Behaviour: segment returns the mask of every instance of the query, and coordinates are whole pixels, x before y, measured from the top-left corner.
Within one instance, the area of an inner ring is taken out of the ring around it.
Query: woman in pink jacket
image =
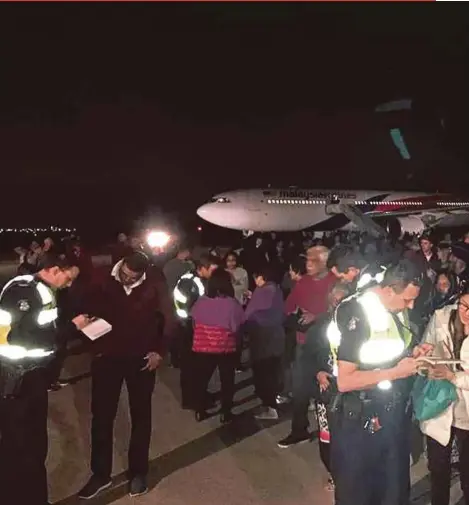
[[[240,304],[235,298],[230,274],[222,269],[216,269],[208,281],[206,294],[198,299],[191,311],[194,329],[192,350],[194,354],[194,390],[196,410],[196,420],[201,421],[207,417],[204,406],[207,387],[214,371],[218,367],[220,376],[222,401],[221,422],[226,423],[231,421],[233,417],[231,412],[234,394],[235,370],[237,363],[237,350],[239,342],[239,333],[241,326],[244,322],[244,312]]]

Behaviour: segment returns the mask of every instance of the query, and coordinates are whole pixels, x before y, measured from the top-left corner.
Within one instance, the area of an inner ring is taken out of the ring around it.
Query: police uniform
[[[47,368],[54,356],[57,346],[57,333],[56,324],[58,316],[55,292],[51,288],[37,277],[30,275],[17,276],[7,283],[0,294],[0,485],[2,500],[6,504],[47,505],[47,478],[45,464],[48,446],[47,430],[48,388],[49,384]]]
[[[186,323],[189,319],[191,309],[199,297],[205,293],[205,285],[203,280],[194,272],[188,272],[181,276],[173,292],[176,313],[182,323]]]
[[[410,485],[409,478],[410,452],[410,419],[409,398],[411,379],[384,381],[370,389],[337,394],[330,406],[331,450],[332,472],[336,486],[336,505],[408,505]],[[414,343],[414,337],[409,328],[408,313],[392,314],[382,305],[378,295],[370,289],[351,297],[340,304],[328,329],[328,335],[336,360],[354,363],[362,370],[384,369],[393,367],[403,358],[409,355]]]
[[[192,337],[193,333],[192,320],[190,317],[190,312],[193,306],[199,297],[205,294],[205,284],[203,279],[198,276],[196,272],[188,272],[181,276],[174,289],[173,296],[176,314],[180,323],[180,379],[182,402],[183,407],[193,407],[194,397],[192,389]]]

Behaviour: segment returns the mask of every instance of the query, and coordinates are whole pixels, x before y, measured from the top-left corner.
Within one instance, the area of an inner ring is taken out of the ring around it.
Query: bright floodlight
[[[163,248],[167,245],[170,240],[170,235],[162,231],[153,231],[148,234],[147,238],[147,242],[150,248]]]

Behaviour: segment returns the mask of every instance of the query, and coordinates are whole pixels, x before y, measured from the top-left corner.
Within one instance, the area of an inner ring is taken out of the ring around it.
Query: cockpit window
[[[211,203],[230,203],[230,200],[225,197],[214,197],[211,199]]]

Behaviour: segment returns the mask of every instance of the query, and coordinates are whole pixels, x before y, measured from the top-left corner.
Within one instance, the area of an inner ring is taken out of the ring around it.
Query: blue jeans
[[[405,404],[399,404],[389,411],[382,410],[379,418],[382,428],[373,435],[364,429],[362,420],[349,419],[343,414],[334,414],[331,433],[331,454],[332,472],[335,482],[335,505],[408,505],[410,488],[410,413],[407,412]]]

